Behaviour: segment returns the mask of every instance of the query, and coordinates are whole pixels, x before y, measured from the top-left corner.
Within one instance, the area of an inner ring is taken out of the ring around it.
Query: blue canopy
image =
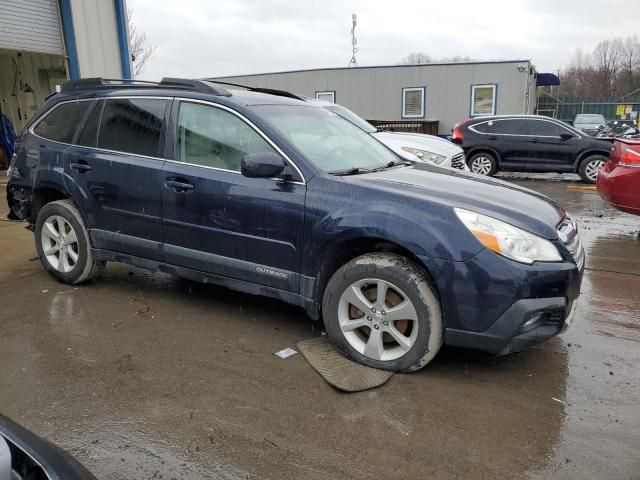
[[[552,73],[538,73],[537,76],[536,86],[555,86],[560,85],[560,80],[558,76]]]

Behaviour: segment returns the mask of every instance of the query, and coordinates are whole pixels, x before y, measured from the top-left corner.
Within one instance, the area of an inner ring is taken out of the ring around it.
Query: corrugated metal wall
[[[312,97],[316,91],[335,91],[335,102],[345,106],[364,118],[374,120],[402,120],[402,87],[426,87],[426,119],[439,120],[439,134],[448,134],[455,123],[470,116],[471,86],[479,84],[497,84],[497,114],[517,114],[530,113],[535,105],[535,97],[528,102],[526,97],[530,84],[529,61],[515,61],[510,62],[442,64],[411,66],[363,67],[353,69],[332,69],[227,77],[223,80],[258,87],[280,89]]]
[[[71,0],[71,7],[81,77],[94,77],[123,78],[120,55],[114,1],[110,0]]]
[[[0,49],[9,49],[51,54],[56,55],[65,55],[57,0],[0,0]]]

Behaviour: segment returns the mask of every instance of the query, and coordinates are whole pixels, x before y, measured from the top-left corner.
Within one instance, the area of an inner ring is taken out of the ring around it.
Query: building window
[[[497,85],[493,84],[486,85],[473,85],[471,92],[471,116],[488,115],[495,115],[496,111],[496,97]]]
[[[335,103],[335,91],[316,91],[315,94],[315,98],[317,99],[324,100],[330,102]]]
[[[402,118],[425,118],[425,87],[402,88]]]

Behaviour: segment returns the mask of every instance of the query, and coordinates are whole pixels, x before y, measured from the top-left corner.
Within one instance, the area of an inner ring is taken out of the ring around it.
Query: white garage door
[[[0,0],[0,49],[18,50],[58,55],[64,55],[63,40],[57,0]]]

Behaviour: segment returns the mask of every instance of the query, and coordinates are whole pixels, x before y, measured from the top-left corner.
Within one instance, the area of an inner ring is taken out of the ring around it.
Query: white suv
[[[464,152],[460,147],[445,139],[433,135],[379,131],[378,129],[345,107],[328,101],[308,98],[303,98],[308,102],[335,113],[376,138],[401,157],[411,161],[431,162],[441,166],[460,170],[469,171],[465,158]]]

